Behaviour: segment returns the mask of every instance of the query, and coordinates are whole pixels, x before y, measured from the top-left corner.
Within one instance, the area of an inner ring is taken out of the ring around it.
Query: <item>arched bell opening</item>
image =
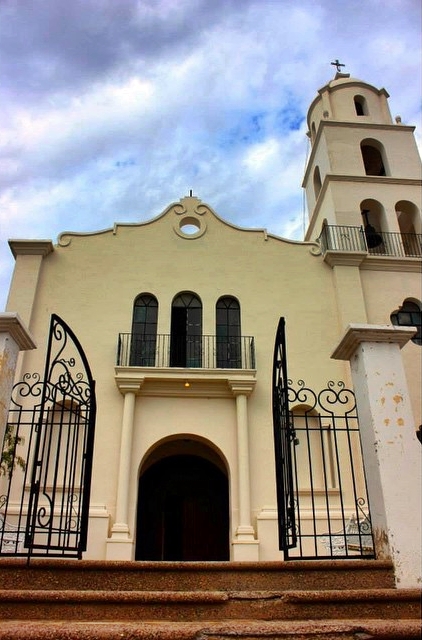
[[[386,231],[385,213],[383,207],[378,201],[371,199],[362,200],[360,207],[366,242],[369,250],[377,250],[377,253],[383,253],[384,242],[383,231]]]
[[[361,95],[355,95],[354,97],[354,101],[355,111],[357,116],[364,116],[368,115],[368,111],[367,102],[365,97]]]
[[[385,176],[389,175],[388,166],[384,147],[378,140],[372,139],[364,139],[360,144],[365,173],[368,176]]]
[[[321,190],[322,186],[322,182],[320,173],[320,169],[317,165],[314,170],[313,179],[313,184],[314,188],[315,198],[317,200]]]
[[[203,441],[184,435],[176,439],[167,440],[156,447],[143,462],[139,479],[138,495],[135,560],[189,561],[220,561],[229,560],[229,484],[227,468],[223,459],[216,450]]]

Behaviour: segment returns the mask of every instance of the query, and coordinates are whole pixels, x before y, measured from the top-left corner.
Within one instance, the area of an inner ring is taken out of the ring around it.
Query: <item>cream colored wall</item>
[[[203,217],[208,229],[202,238],[183,239],[174,232],[175,214],[171,212],[149,224],[128,227],[119,226],[115,234],[111,232],[88,236],[74,236],[67,247],[56,247],[54,253],[44,259],[30,327],[40,346],[37,352],[25,356],[24,371],[41,371],[50,313],[57,313],[71,326],[84,347],[97,383],[98,411],[93,474],[92,499],[95,504],[105,504],[113,516],[115,501],[123,401],[113,379],[118,332],[130,332],[133,301],[140,292],[151,292],[159,300],[159,332],[170,333],[171,301],[178,292],[185,290],[194,291],[203,301],[203,333],[215,334],[215,303],[221,295],[234,295],[241,303],[242,334],[255,336],[257,369],[257,385],[248,401],[251,469],[251,500],[253,516],[257,515],[264,505],[275,505],[275,489],[271,402],[270,398],[272,361],[275,332],[279,316],[286,316],[289,366],[289,374],[295,380],[303,377],[311,387],[323,387],[328,380],[345,379],[344,363],[331,361],[329,356],[341,332],[339,324],[331,269],[311,253],[311,246],[268,237],[261,231],[248,232],[236,229],[224,223],[208,211]],[[158,439],[178,432],[199,434],[215,442],[229,461],[231,478],[236,477],[236,462],[233,451],[235,400],[157,399],[138,397],[132,466],[137,471],[144,452]],[[134,517],[137,476],[133,473],[131,479],[131,516]],[[236,518],[236,495],[232,499],[234,523]],[[187,430],[185,416],[190,416]],[[201,423],[194,417],[201,414]]]
[[[361,140],[372,139],[377,141],[384,146],[387,174],[396,178],[421,179],[421,169],[419,155],[413,135],[413,128],[397,125],[386,127],[380,127],[376,125],[369,127],[361,127],[357,122],[347,126],[340,122],[324,127],[324,135],[326,139],[326,146],[329,150],[331,173],[346,175],[366,175],[360,147]]]

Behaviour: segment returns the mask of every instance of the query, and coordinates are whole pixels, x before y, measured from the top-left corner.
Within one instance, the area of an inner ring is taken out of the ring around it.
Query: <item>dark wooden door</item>
[[[229,560],[229,509],[227,476],[214,464],[200,456],[188,455],[168,456],[153,465],[140,478],[139,485],[136,556],[137,560],[199,561]]]

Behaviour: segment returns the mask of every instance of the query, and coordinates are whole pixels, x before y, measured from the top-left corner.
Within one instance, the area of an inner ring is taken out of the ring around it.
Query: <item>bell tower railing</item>
[[[366,252],[370,255],[380,256],[418,258],[422,258],[422,234],[410,233],[398,233],[379,231],[369,234],[367,230],[363,226],[359,227],[340,225],[324,225],[318,240],[324,253],[328,251],[355,252]]]

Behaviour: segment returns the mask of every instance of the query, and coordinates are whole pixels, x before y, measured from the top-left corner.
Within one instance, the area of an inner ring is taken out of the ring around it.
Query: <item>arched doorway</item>
[[[135,560],[197,561],[210,561],[229,560],[229,506],[227,474],[222,464],[216,464],[212,457],[218,457],[209,449],[211,455],[205,457],[191,452],[182,446],[179,453],[165,453],[149,465],[144,465],[145,469],[139,480]]]

